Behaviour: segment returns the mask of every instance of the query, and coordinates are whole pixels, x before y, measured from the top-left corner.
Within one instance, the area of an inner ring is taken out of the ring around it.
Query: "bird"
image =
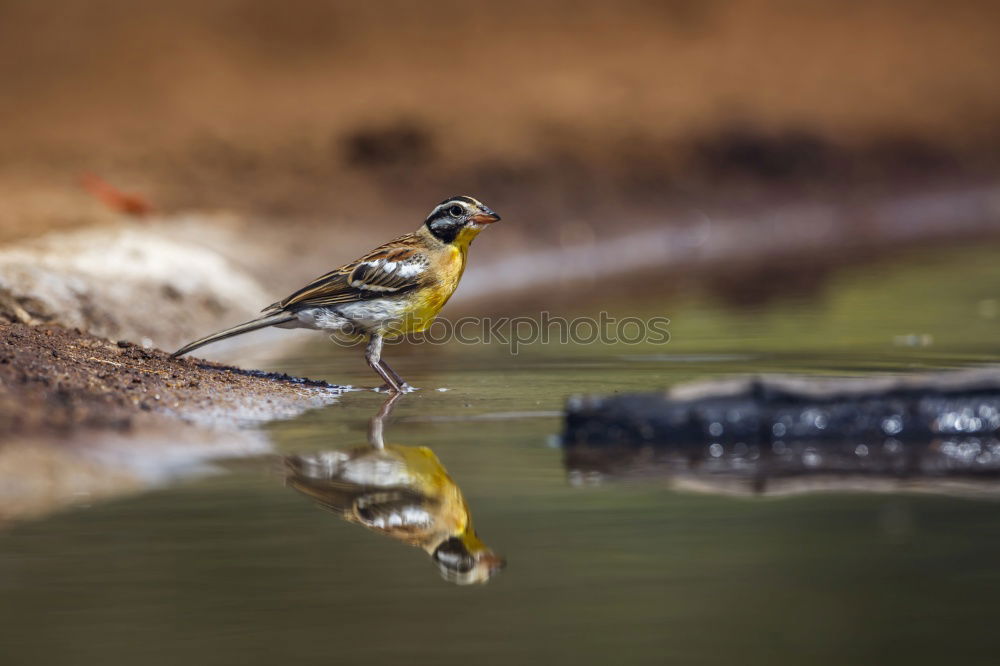
[[[378,388],[394,394],[412,389],[381,357],[384,340],[426,330],[455,291],[466,267],[469,246],[482,230],[501,219],[495,211],[471,196],[461,195],[444,200],[432,210],[417,231],[403,235],[374,249],[360,258],[318,277],[287,297],[264,308],[260,317],[217,332],[189,343],[171,354],[174,359],[211,343],[267,327],[316,329],[366,338],[365,360],[385,384]]]
[[[387,417],[394,403],[402,394],[391,394],[378,414],[370,420],[368,445],[283,457],[286,485],[347,521],[424,550],[431,558],[444,580],[461,585],[487,582],[506,566],[506,559],[492,551],[476,534],[468,506],[460,489],[430,448],[383,443],[383,419]]]

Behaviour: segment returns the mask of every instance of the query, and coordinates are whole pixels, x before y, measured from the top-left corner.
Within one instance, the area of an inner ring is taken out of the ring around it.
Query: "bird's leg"
[[[401,388],[394,378],[387,371],[383,369],[380,358],[383,341],[381,335],[373,334],[370,339],[366,349],[365,357],[368,364],[382,379],[385,383],[390,393],[397,393],[401,392]]]
[[[384,359],[380,359],[380,364],[387,373],[392,376],[401,389],[405,391],[412,388],[406,381],[401,378],[399,374],[394,371],[387,363]]]
[[[375,448],[380,449],[384,448],[383,434],[384,424],[384,420],[388,418],[392,411],[394,404],[403,394],[401,393],[392,393],[383,404],[378,412],[370,419],[368,435],[369,443]]]

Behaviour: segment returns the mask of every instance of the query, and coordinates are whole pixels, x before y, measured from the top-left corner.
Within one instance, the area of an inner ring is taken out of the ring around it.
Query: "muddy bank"
[[[39,516],[64,507],[135,492],[210,471],[213,460],[262,454],[270,450],[267,438],[251,426],[294,415],[335,402],[343,389],[318,381],[241,369],[194,359],[172,360],[163,352],[122,341],[114,342],[60,326],[14,324],[0,324],[0,507],[0,525],[7,521]]]
[[[4,437],[38,433],[65,435],[81,428],[125,432],[142,422],[165,419],[227,427],[291,416],[334,401],[342,390],[325,382],[298,379],[284,375],[249,371],[195,359],[170,359],[164,351],[147,349],[126,341],[113,342],[85,333],[56,326],[30,326],[22,324],[4,324],[0,326],[0,431]]]

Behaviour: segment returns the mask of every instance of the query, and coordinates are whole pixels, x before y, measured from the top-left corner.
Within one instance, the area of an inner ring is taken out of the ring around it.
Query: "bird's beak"
[[[474,223],[481,224],[489,224],[501,220],[500,216],[491,210],[487,209],[470,218]]]
[[[491,576],[492,575],[500,571],[506,567],[506,561],[504,557],[496,555],[489,550],[478,557],[478,562],[480,566],[486,568]]]

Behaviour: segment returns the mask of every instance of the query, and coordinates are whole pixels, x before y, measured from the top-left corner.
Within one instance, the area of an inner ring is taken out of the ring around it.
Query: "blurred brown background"
[[[543,237],[557,221],[580,216],[625,225],[623,211],[777,196],[818,196],[987,178],[996,171],[1000,134],[1000,4],[986,0],[681,0],[460,2],[451,0],[358,2],[238,0],[156,2],[0,0],[0,239],[98,219],[103,209],[78,186],[82,174],[95,173],[127,191],[140,192],[159,210],[220,209],[286,220],[316,221],[386,217],[397,230],[415,225],[433,203],[456,192],[473,193]]]

